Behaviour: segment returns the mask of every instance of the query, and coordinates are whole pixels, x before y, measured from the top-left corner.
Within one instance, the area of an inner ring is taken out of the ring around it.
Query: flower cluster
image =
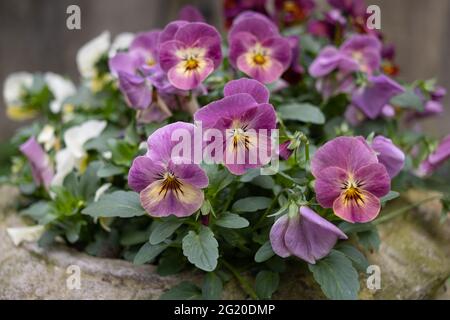
[[[227,33],[222,36],[195,7],[182,8],[177,19],[159,29],[118,35],[112,42],[108,31],[81,47],[77,55],[77,65],[82,78],[78,85],[55,73],[35,74],[21,72],[11,75],[3,84],[7,115],[14,120],[36,119],[33,124],[18,131],[10,143],[19,151],[12,155],[7,180],[20,188],[23,196],[17,205],[40,225],[9,232],[16,244],[41,236],[45,232],[93,255],[127,259],[137,264],[155,263],[160,274],[177,273],[191,264],[206,272],[216,272],[205,278],[221,288],[228,275],[243,272],[256,277],[256,291],[241,277],[236,277],[251,298],[270,298],[272,293],[257,289],[274,287],[287,259],[306,262],[322,288],[330,287],[330,281],[347,281],[345,289],[325,290],[329,298],[357,298],[358,287],[333,269],[350,268],[344,274],[358,276],[353,254],[357,249],[376,250],[377,225],[390,219],[388,202],[414,186],[443,191],[442,208],[450,208],[446,178],[450,156],[450,136],[439,141],[422,133],[420,121],[443,113],[446,90],[432,80],[406,83],[396,79],[395,48],[385,41],[381,33],[366,26],[367,14],[362,0],[329,0],[327,10],[319,12],[314,0],[226,0],[224,6]]]

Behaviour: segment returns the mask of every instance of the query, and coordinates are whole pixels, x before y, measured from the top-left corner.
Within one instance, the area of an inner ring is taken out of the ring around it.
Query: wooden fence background
[[[126,31],[140,31],[162,26],[176,17],[177,11],[186,3],[197,5],[207,17],[208,21],[218,26],[222,26],[221,15],[221,0],[126,0],[0,0],[0,83],[3,87],[3,80],[11,72],[24,70],[31,71],[50,71],[70,75],[75,81],[78,77],[75,62],[75,55],[80,46],[104,30],[110,30],[113,35]],[[382,15],[382,28],[388,39],[397,45],[398,53],[398,62],[402,70],[402,78],[406,80],[425,79],[437,76],[438,81],[450,91],[450,0],[367,0],[367,4],[376,4],[380,6]],[[425,127],[428,132],[436,136],[442,136],[449,133],[450,108],[448,105],[445,116],[425,122]],[[80,5],[82,30],[70,31],[66,29],[66,7],[71,4]],[[7,119],[4,112],[4,103],[0,98],[0,142],[5,141],[18,125]]]

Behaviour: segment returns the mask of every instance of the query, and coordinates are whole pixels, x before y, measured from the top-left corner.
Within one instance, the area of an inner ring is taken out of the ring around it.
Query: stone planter
[[[24,221],[8,207],[14,198],[15,190],[3,188],[0,192],[0,299],[157,299],[164,291],[183,280],[200,282],[200,273],[185,272],[175,276],[162,277],[156,274],[155,267],[150,265],[136,266],[121,260],[95,258],[63,246],[55,246],[46,250],[40,248],[34,243],[25,243],[18,247],[14,246],[6,232],[6,228],[24,225]],[[448,297],[442,287],[450,275],[450,222],[439,224],[439,207],[437,203],[431,203],[407,215],[382,225],[379,229],[382,240],[380,252],[368,254],[369,261],[380,266],[382,273],[381,289],[374,292],[366,289],[365,276],[361,276],[361,299],[418,299],[439,297],[444,298]],[[323,295],[307,271],[302,267],[293,264],[289,271],[282,276],[280,288],[274,298],[279,299],[324,299]],[[68,277],[67,268],[70,264],[80,266],[81,276],[81,288],[69,290],[66,284]],[[237,284],[232,281],[225,288],[223,299],[242,299],[244,295]],[[421,193],[411,193],[410,196],[416,200],[424,195]]]

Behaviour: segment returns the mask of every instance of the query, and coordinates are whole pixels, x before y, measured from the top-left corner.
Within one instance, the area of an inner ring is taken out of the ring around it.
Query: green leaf
[[[235,202],[232,207],[232,210],[238,212],[256,212],[256,211],[268,208],[272,201],[270,198],[264,197],[250,197],[242,199],[241,199]]]
[[[381,242],[378,231],[375,227],[371,229],[363,232],[357,233],[358,239],[360,244],[367,250],[371,251],[373,250],[378,251]]]
[[[418,111],[422,111],[424,110],[424,106],[422,101],[420,97],[414,92],[414,88],[406,88],[406,91],[402,94],[396,96],[390,100],[390,103],[395,106],[405,108],[409,108],[414,109]]]
[[[168,219],[170,220],[165,220],[155,221],[150,235],[149,242],[154,245],[162,242],[168,238],[183,224],[183,220],[177,219]]]
[[[352,262],[356,269],[361,272],[366,272],[367,268],[369,265],[369,263],[365,256],[356,248],[353,246],[345,244],[342,244],[338,246],[337,245],[336,249],[341,252],[345,254]]]
[[[80,177],[78,186],[80,195],[84,200],[88,201],[93,199],[96,191],[99,187],[99,183],[100,181],[99,177],[97,173],[101,166],[101,162],[95,161],[90,163],[83,175]]]
[[[202,166],[206,172],[208,176],[209,181],[208,192],[213,195],[216,194],[234,181],[234,175],[230,174],[228,170],[221,168],[217,165],[209,164],[203,164]]]
[[[254,258],[257,263],[260,263],[265,261],[269,259],[275,255],[275,254],[271,246],[271,245],[270,241],[267,241],[260,247],[256,253]]]
[[[160,300],[200,300],[202,297],[200,289],[192,283],[184,281],[178,285],[170,289],[164,293],[160,296]]]
[[[125,173],[123,167],[116,166],[112,164],[108,163],[106,164],[105,164],[98,170],[97,175],[98,177],[103,178],[111,177],[117,175]]]
[[[289,103],[291,104],[286,104],[279,107],[277,111],[278,111],[280,117],[285,120],[292,120],[315,124],[325,124],[325,117],[322,112],[319,108],[311,104],[307,103]]]
[[[269,271],[261,271],[256,275],[255,288],[256,292],[259,298],[264,299],[270,299],[273,293],[278,289],[279,281],[279,274],[275,272]]]
[[[214,236],[213,232],[206,226],[202,226],[200,232],[190,231],[183,239],[182,244],[183,254],[187,257],[189,261],[197,267],[203,270],[208,272],[212,271],[216,268],[219,255],[218,248],[218,243]]]
[[[205,276],[202,287],[202,293],[203,299],[208,300],[217,300],[221,299],[223,288],[222,279],[214,273],[210,272]]]
[[[217,225],[225,228],[238,229],[247,227],[249,224],[248,220],[236,214],[226,212],[226,213],[222,214],[218,220],[216,222]]]
[[[389,193],[381,198],[380,199],[381,203],[384,204],[387,202],[397,198],[400,196],[399,192],[394,191],[390,191]]]
[[[309,270],[313,273],[314,279],[318,282],[322,289],[322,290],[327,297],[334,300],[356,300],[360,287],[357,272],[353,266],[351,260],[347,258],[344,254],[333,249],[330,254],[325,258],[318,261],[315,265],[309,264]]]
[[[139,194],[135,192],[129,191],[117,191],[110,194],[103,195],[98,201],[92,203],[82,211],[82,213],[93,217],[117,217],[128,218],[137,216],[141,216],[145,214],[145,210],[141,207],[140,201]]]
[[[181,254],[181,250],[170,248],[166,250],[161,256],[158,261],[157,273],[162,276],[166,276],[175,274],[181,271],[185,267],[186,263],[186,258]]]
[[[133,263],[136,265],[140,265],[144,264],[148,262],[152,262],[158,255],[168,247],[168,244],[164,243],[163,244],[153,245],[148,242],[147,241],[140,249],[137,253],[134,259]]]
[[[35,220],[40,224],[44,225],[53,220],[57,218],[56,215],[51,214],[51,207],[48,202],[44,201],[40,201],[33,204],[29,207],[21,212],[24,215],[30,217]]]

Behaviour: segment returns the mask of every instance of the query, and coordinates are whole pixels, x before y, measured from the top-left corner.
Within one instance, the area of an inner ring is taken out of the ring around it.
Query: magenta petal
[[[163,217],[173,215],[180,217],[184,217],[189,216],[196,212],[202,206],[204,198],[203,192],[199,189],[187,183],[183,183],[182,192],[169,191],[166,193],[161,191],[162,180],[157,180],[140,192],[140,196],[141,204],[146,211],[152,216],[157,217]]]
[[[174,175],[184,182],[185,182],[197,188],[206,188],[209,182],[206,174],[204,170],[200,166],[196,164],[192,164],[174,163],[174,161],[170,161],[168,167],[169,170],[174,173]]]
[[[444,163],[450,159],[450,134],[442,140],[434,152],[430,154],[426,160],[422,162],[419,169],[422,174],[429,175],[433,173],[436,170]]]
[[[369,85],[366,86],[355,91],[352,97],[352,103],[363,111],[370,119],[376,119],[380,115],[383,108],[393,97],[404,92],[403,87],[393,80],[384,75],[375,76],[369,77]]]
[[[262,41],[270,37],[279,36],[278,27],[266,17],[260,14],[251,12],[245,12],[238,16],[235,20],[229,32],[228,38],[230,44],[232,41],[236,34],[240,32],[250,32],[256,36],[260,41]]]
[[[240,32],[235,35],[235,37],[231,43],[230,41],[229,56],[231,64],[235,67],[237,66],[237,59],[241,56],[248,52],[253,47],[258,43],[258,39],[252,34],[248,32]]]
[[[341,55],[337,48],[331,46],[327,46],[321,51],[317,57],[312,63],[309,68],[310,75],[316,78],[321,77],[327,75],[333,71],[338,67],[341,60]]]
[[[160,44],[162,44],[166,42],[174,39],[175,35],[179,29],[183,26],[188,24],[190,22],[186,21],[179,20],[171,22],[167,25],[161,33],[159,38]]]
[[[117,76],[119,72],[127,73],[130,74],[134,74],[139,67],[145,61],[141,57],[128,53],[119,53],[112,57],[109,61],[109,68],[114,76]]]
[[[349,172],[355,172],[360,168],[369,164],[378,163],[378,160],[373,150],[370,148],[357,137],[338,137],[328,142],[316,151],[313,157],[311,165],[311,171],[316,178],[320,177],[323,170],[329,167],[337,167]]]
[[[222,118],[231,119],[239,118],[242,113],[258,105],[257,104],[250,94],[245,93],[241,93],[230,96],[225,97],[220,100],[212,102],[206,106],[197,111],[194,115],[195,121],[201,121],[204,128],[211,128]],[[220,129],[227,129],[225,128],[217,128]]]
[[[143,109],[147,108],[150,104],[152,100],[152,94],[151,96],[152,89],[151,84],[147,83],[145,79],[141,77],[126,73],[119,72],[119,87],[124,96],[126,101],[129,106],[138,109]]]
[[[289,222],[288,215],[284,215],[275,221],[270,231],[270,235],[269,235],[272,248],[275,253],[279,256],[283,258],[289,257],[291,255],[290,252],[286,246],[284,241],[285,237],[286,230]]]
[[[186,71],[181,71],[176,66],[171,68],[168,72],[168,78],[171,84],[175,87],[182,90],[189,90],[194,89],[200,86],[203,80],[205,80],[214,70],[214,66],[212,60],[205,58],[204,65],[200,70]]]
[[[20,146],[20,150],[27,158],[31,167],[33,177],[34,181],[37,186],[42,185],[47,189],[50,185],[54,175],[53,169],[50,163],[50,160],[47,154],[36,140],[34,137],[30,137],[27,141]]]
[[[302,206],[300,209],[300,214],[289,219],[289,223],[285,233],[285,244],[290,253],[312,264],[313,264],[318,260],[328,255],[331,250],[339,239],[347,239],[347,236],[338,228],[323,218],[318,215],[308,207]]]
[[[182,42],[175,40],[167,41],[160,46],[159,58],[161,67],[166,73],[172,68],[176,66],[182,59],[176,55],[176,51],[184,49],[187,47]]]
[[[321,171],[320,175],[315,182],[315,186],[316,198],[318,202],[322,207],[327,208],[331,208],[335,199],[340,196],[342,190],[342,186],[348,177],[347,171],[337,167],[327,167]]]
[[[146,156],[140,156],[135,158],[129,171],[128,176],[128,184],[133,191],[139,192],[158,179],[161,173],[165,171],[165,168],[162,162],[156,162],[152,160]]]
[[[354,179],[362,183],[361,188],[365,190],[378,197],[385,196],[390,190],[390,178],[383,164],[371,164],[357,170],[354,175]]]
[[[267,84],[272,83],[280,78],[285,70],[283,66],[278,60],[274,59],[270,60],[269,66],[265,67],[255,66],[249,65],[247,61],[247,57],[245,55],[241,55],[237,60],[237,65],[238,69],[255,79],[263,83]]]
[[[262,46],[271,49],[270,57],[278,61],[284,68],[283,72],[288,68],[291,63],[292,55],[292,51],[285,49],[291,47],[290,43],[287,39],[279,37],[275,37],[273,38],[269,38],[263,41]]]
[[[269,102],[269,90],[261,83],[253,79],[242,78],[237,80],[233,80],[227,83],[224,88],[224,97],[229,96],[241,93],[246,93],[251,95],[258,104],[267,103]]]
[[[341,218],[346,221],[352,223],[364,223],[369,222],[373,220],[377,217],[379,213],[381,208],[381,204],[379,198],[367,191],[363,191],[361,192],[364,202],[364,203],[353,201],[346,201],[344,193],[334,201],[333,208],[334,213]]]
[[[371,147],[376,151],[379,162],[385,166],[388,173],[391,178],[395,177],[399,173],[403,167],[405,162],[405,156],[403,152],[399,148],[393,144],[392,140],[389,139],[383,136],[376,136],[373,140]]]

